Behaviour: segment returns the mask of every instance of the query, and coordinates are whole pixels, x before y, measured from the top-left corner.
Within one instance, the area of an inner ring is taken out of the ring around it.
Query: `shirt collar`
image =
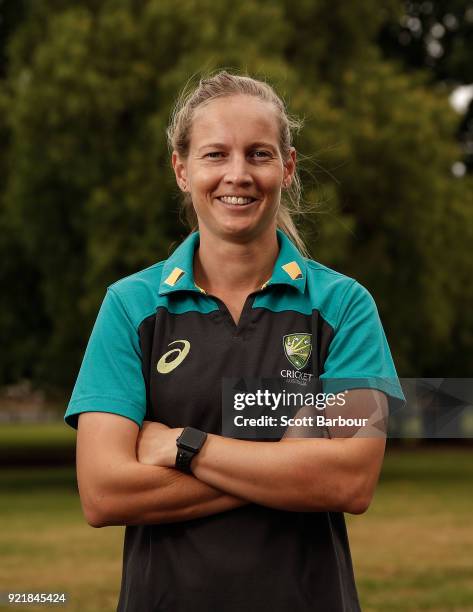
[[[200,239],[200,235],[197,231],[191,233],[179,246],[166,261],[163,268],[159,291],[159,295],[164,295],[178,290],[201,291],[194,283],[193,268],[193,261],[194,253],[199,244]]]
[[[263,287],[270,285],[281,284],[293,286],[302,293],[305,292],[307,273],[307,265],[306,260],[299,251],[295,245],[282,230],[277,229],[278,242],[280,247],[279,254],[275,263],[271,277]]]
[[[205,293],[206,292],[195,284],[193,273],[193,260],[195,251],[199,244],[201,234],[197,231],[189,235],[165,262],[158,294],[162,295],[181,290]],[[277,229],[277,235],[279,246],[279,253],[270,278],[261,288],[278,284],[289,285],[294,287],[304,294],[307,274],[307,262],[297,248],[282,230]]]

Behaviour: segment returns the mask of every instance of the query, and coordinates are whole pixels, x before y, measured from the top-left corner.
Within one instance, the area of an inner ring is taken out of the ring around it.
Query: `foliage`
[[[409,0],[402,2],[401,14],[397,20],[388,20],[380,30],[378,37],[380,47],[387,58],[399,60],[406,68],[415,69],[428,67],[430,78],[451,88],[455,85],[470,85],[473,81],[473,64],[471,60],[471,40],[473,33],[473,3],[469,0],[443,0],[427,1]],[[473,172],[473,101],[472,99],[463,118],[459,119],[457,129],[459,142],[463,145],[463,159],[469,172]]]
[[[409,74],[380,54],[376,37],[385,23],[399,14],[401,5],[392,0],[381,8],[372,0],[359,4],[321,0],[289,4],[288,0],[232,3],[228,0],[181,0],[178,12],[170,0],[46,1],[26,4],[27,12],[8,42],[8,69],[0,90],[0,131],[7,144],[0,166],[4,180],[0,187],[0,253],[8,264],[0,278],[10,289],[0,306],[0,322],[7,330],[10,349],[2,358],[2,383],[24,376],[66,387],[74,380],[90,328],[107,284],[167,256],[170,244],[183,238],[187,230],[177,222],[178,200],[164,135],[173,100],[191,75],[223,66],[268,78],[286,98],[291,112],[305,118],[305,127],[297,140],[309,213],[302,229],[316,258],[363,281],[375,294],[400,371],[405,375],[446,374],[445,357],[458,376],[473,362],[472,320],[468,307],[471,266],[465,245],[471,244],[472,213],[466,201],[470,179],[454,179],[449,168],[458,157],[454,121],[445,93],[435,88],[423,74]]]

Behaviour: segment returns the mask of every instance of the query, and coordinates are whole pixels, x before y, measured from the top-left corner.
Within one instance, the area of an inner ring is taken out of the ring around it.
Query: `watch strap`
[[[188,474],[192,474],[191,466],[191,462],[196,453],[183,448],[178,447],[177,450],[175,467],[179,470]]]
[[[192,427],[185,427],[176,441],[177,449],[175,465],[175,468],[188,474],[192,474],[191,466],[191,462],[194,456],[199,453],[207,437],[207,433]]]

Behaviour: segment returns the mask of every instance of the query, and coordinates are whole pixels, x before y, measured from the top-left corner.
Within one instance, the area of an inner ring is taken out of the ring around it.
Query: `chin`
[[[252,225],[241,226],[233,225],[228,225],[230,226],[220,228],[220,235],[224,238],[234,241],[238,241],[245,242],[256,239],[264,235],[269,229],[267,226],[263,227]],[[276,227],[274,225],[274,232],[276,231]],[[271,226],[271,232],[273,229]]]
[[[276,215],[271,219],[239,219],[231,218],[221,219],[209,218],[205,219],[199,218],[199,228],[205,232],[208,236],[212,236],[231,241],[244,241],[253,240],[270,232],[276,232]]]

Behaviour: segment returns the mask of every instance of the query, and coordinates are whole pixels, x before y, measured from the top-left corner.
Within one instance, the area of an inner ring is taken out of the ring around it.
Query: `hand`
[[[182,432],[182,428],[170,428],[163,424],[158,422],[144,421],[136,442],[136,455],[139,462],[145,464],[163,467],[174,467],[177,450],[176,441],[179,436]]]

